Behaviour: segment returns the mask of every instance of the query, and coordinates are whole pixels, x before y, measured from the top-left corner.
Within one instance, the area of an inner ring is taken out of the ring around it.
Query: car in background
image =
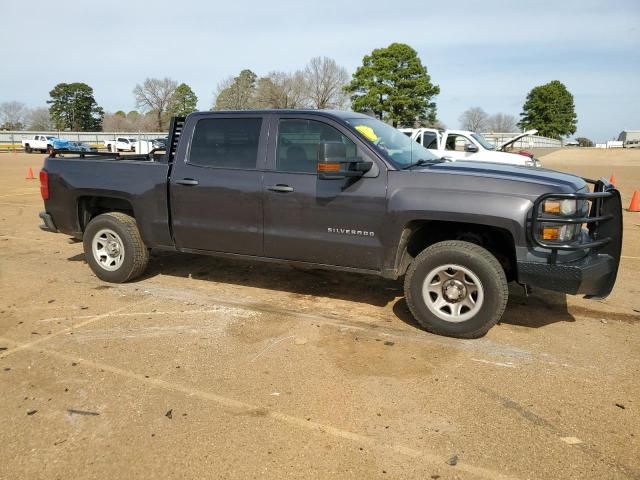
[[[532,154],[524,150],[516,152],[507,152],[507,148],[523,137],[536,134],[538,130],[530,130],[522,133],[496,146],[491,143],[479,133],[462,130],[443,130],[431,128],[399,129],[408,136],[440,157],[455,160],[480,161],[515,165],[541,167],[541,162],[534,158]]]
[[[124,137],[118,137],[118,138],[104,141],[104,147],[110,152],[119,152],[123,151],[134,152],[136,151],[136,144],[138,140],[134,138]]]
[[[159,138],[153,139],[150,141],[153,149],[166,149],[168,142],[168,137],[162,137],[164,138]]]
[[[27,139],[23,139],[21,142],[23,146],[26,153],[31,153],[34,151],[38,151],[42,153],[51,153],[52,147],[52,142],[58,139],[56,136],[37,134],[32,136]]]
[[[51,145],[53,149],[57,152],[62,152],[66,151],[73,152],[96,152],[97,148],[90,145],[88,143],[68,140],[64,139],[54,139]]]

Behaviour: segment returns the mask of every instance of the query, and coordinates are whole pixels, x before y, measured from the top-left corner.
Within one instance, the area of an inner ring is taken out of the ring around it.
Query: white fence
[[[24,139],[33,138],[34,135],[48,135],[63,139],[74,141],[83,142],[94,145],[102,145],[104,140],[112,140],[118,137],[134,138],[138,141],[143,140],[147,140],[167,136],[167,132],[81,132],[59,131],[40,132],[30,131],[0,131],[0,151],[5,150],[22,149],[21,141]]]
[[[524,149],[531,148],[561,148],[563,143],[559,140],[536,135],[530,135],[518,140],[513,144],[512,148],[520,148]],[[482,136],[495,145],[498,145],[520,134],[517,132],[515,133],[482,133]]]

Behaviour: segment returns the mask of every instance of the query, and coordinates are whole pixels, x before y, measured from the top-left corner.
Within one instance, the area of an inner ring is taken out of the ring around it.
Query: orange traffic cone
[[[628,211],[633,212],[640,212],[640,193],[639,191],[635,191],[632,197],[632,199],[628,209]]]
[[[35,180],[36,178],[34,176],[33,171],[31,167],[29,167],[28,172],[26,179],[29,180]]]
[[[614,175],[612,174],[609,179],[609,183],[610,183],[615,186],[616,184],[616,179]]]

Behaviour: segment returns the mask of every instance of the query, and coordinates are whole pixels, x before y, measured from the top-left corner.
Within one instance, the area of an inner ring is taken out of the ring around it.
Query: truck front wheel
[[[115,283],[122,283],[130,280],[142,274],[147,266],[149,258],[148,250],[145,246],[134,218],[121,212],[110,212],[96,216],[90,221],[85,230],[83,238],[83,243],[86,260],[95,274],[102,280]]]
[[[505,273],[497,259],[487,250],[475,244],[462,241],[443,241],[426,248],[416,257],[409,267],[404,284],[406,300],[410,310],[417,322],[428,331],[437,334],[460,338],[477,338],[482,336],[499,321],[506,307],[508,296],[508,287]]]
[[[28,154],[32,153],[32,149],[30,145],[29,144],[25,144],[25,153],[30,153]]]

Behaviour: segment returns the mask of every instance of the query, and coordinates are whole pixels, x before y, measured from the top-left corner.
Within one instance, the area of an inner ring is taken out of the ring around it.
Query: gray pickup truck
[[[274,111],[202,112],[173,120],[166,152],[132,156],[86,153],[60,158],[55,153],[46,159],[40,178],[45,208],[42,229],[82,238],[87,262],[101,280],[123,283],[144,273],[152,249],[280,262],[379,275],[393,280],[404,276],[405,298],[415,318],[428,332],[463,338],[481,337],[501,318],[508,300],[508,282],[591,297],[605,297],[612,291],[618,271],[622,238],[622,217],[619,191],[604,180],[594,181],[544,169],[493,164],[443,160],[397,130],[373,118],[352,112],[282,110]]]

